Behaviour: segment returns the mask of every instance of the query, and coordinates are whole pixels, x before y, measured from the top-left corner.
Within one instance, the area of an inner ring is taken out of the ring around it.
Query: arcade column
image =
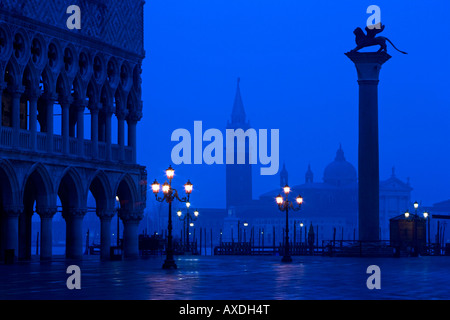
[[[358,190],[359,206],[358,210],[359,240],[368,241],[374,241],[379,240],[379,152],[378,129],[378,87],[380,70],[382,65],[392,57],[385,52],[358,52],[352,51],[345,54],[355,64],[357,72],[359,88],[359,133],[358,156]]]

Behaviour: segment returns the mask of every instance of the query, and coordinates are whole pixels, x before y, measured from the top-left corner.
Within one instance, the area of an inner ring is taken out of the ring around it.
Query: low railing
[[[0,126],[0,149],[3,148],[40,152],[48,154],[50,145],[48,140],[49,138],[48,134],[44,132],[37,132],[33,138],[31,131],[19,129],[18,140],[14,140],[14,132],[13,128],[9,127]],[[96,156],[94,155],[93,144],[91,140],[83,140],[82,148],[83,154],[80,154],[79,149],[80,147],[78,138],[73,137],[69,137],[68,142],[68,150],[66,151],[69,155],[86,159],[93,159],[93,157],[100,160],[107,160],[107,144],[102,141],[98,141],[98,151]],[[115,144],[111,144],[110,155],[110,159],[108,161],[116,162],[120,161],[126,163],[134,163],[133,154],[133,148],[128,146],[121,147],[120,145]],[[51,140],[52,144],[52,154],[64,154],[64,138],[60,135],[53,135]]]
[[[28,131],[22,131],[22,129],[19,133],[19,144],[21,148],[30,149],[31,149],[31,133]]]
[[[47,134],[45,133],[39,133],[41,132],[37,133],[37,150],[40,151],[47,151]]]
[[[62,153],[63,151],[63,143],[62,136],[53,135],[53,151],[58,153]]]
[[[11,147],[13,144],[13,132],[12,128],[6,127],[1,127],[0,132],[0,141],[1,145],[7,147]]]
[[[78,153],[78,139],[71,137],[69,137],[69,153],[73,155],[79,154]]]

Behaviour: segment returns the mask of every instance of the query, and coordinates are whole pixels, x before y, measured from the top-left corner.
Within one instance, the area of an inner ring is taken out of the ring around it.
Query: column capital
[[[11,88],[9,88],[10,93],[14,96],[13,97],[18,95],[18,96],[22,95],[25,91],[25,87],[23,86],[15,86]]]
[[[381,68],[381,66],[392,57],[384,51],[380,52],[361,52],[351,51],[344,54],[355,64],[357,71],[358,76],[358,80],[362,81],[367,80],[379,80],[379,75]]]
[[[116,112],[115,113],[119,121],[120,120],[125,120],[125,118],[126,118],[128,114],[128,110],[120,109],[116,109]]]
[[[50,92],[44,92],[41,96],[48,101],[52,101],[53,102],[57,100],[58,99],[58,95],[56,93]]]
[[[85,208],[70,208],[65,210],[63,208],[62,216],[64,219],[79,218],[83,218],[87,212],[87,209]]]
[[[76,99],[78,100],[74,100],[73,103],[76,107],[78,111],[84,111],[85,107],[86,109],[87,103],[87,102],[80,99]]]
[[[23,206],[7,206],[5,207],[4,207],[3,211],[6,217],[18,217],[23,210]]]
[[[30,101],[36,101],[41,95],[41,90],[38,88],[33,88],[26,90],[26,94]]]
[[[131,113],[130,111],[126,118],[128,122],[136,123],[141,120],[142,116],[143,116],[142,112],[138,111],[132,111]]]
[[[98,102],[93,102],[95,103],[90,103],[88,106],[89,109],[91,113],[99,113],[99,112],[102,107],[102,103]]]
[[[134,222],[139,223],[139,221],[141,221],[143,217],[143,209],[125,209],[121,208],[118,212],[120,219],[125,222]]]
[[[96,213],[98,217],[102,220],[103,219],[112,219],[112,217],[116,214],[117,210],[113,209],[101,209],[103,210],[98,210]]]
[[[37,207],[36,209],[36,213],[42,218],[53,218],[57,211],[57,208],[55,207]]]
[[[59,103],[60,101],[61,107],[64,107],[69,106],[74,102],[74,98],[70,95],[66,95],[68,96],[64,96],[60,98],[59,99]]]

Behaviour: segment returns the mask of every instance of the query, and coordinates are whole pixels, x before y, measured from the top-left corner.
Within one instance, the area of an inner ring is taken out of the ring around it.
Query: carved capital
[[[5,216],[5,217],[10,218],[14,218],[18,217],[23,210],[23,207],[21,206],[6,206],[3,211]]]
[[[120,219],[124,222],[139,222],[143,217],[143,210],[141,209],[136,209],[132,210],[126,209],[119,209],[119,215]]]
[[[38,88],[31,88],[25,92],[29,100],[32,101],[37,101],[38,99],[41,95],[41,90]]]
[[[136,123],[141,120],[142,116],[143,116],[142,112],[138,111],[133,111],[129,113],[127,117],[127,121]]]
[[[37,214],[42,218],[40,219],[44,218],[51,219],[56,214],[57,210],[57,208],[52,208],[42,207],[38,207],[40,208],[36,208],[36,210]]]
[[[70,209],[63,210],[62,215],[63,218],[67,220],[68,219],[80,218],[82,219],[85,215],[87,211],[87,209],[85,208],[68,208]]]
[[[25,92],[25,88],[22,86],[15,86],[9,90],[13,97],[14,98],[20,98],[21,95]]]
[[[106,219],[112,219],[114,215],[115,215],[117,211],[116,210],[104,209],[105,210],[100,210],[96,212],[97,215],[101,220]]]
[[[58,99],[58,95],[56,93],[50,92],[44,92],[46,93],[42,94],[42,98],[44,98],[47,102],[48,103],[52,104]]]
[[[120,120],[125,120],[126,116],[127,118],[128,112],[127,110],[120,109],[116,109],[116,115],[119,121]]]
[[[102,107],[102,104],[101,103],[93,102],[95,103],[90,103],[88,106],[89,109],[91,113],[98,113]]]
[[[73,103],[74,99],[71,95],[67,95],[69,96],[66,96],[59,98],[59,101],[61,105],[61,107],[71,107],[69,106]]]

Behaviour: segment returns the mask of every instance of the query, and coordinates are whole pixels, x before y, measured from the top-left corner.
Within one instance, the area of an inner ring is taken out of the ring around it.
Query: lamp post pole
[[[290,192],[290,188],[287,184],[283,189],[285,194],[285,198],[280,194],[276,197],[276,201],[278,205],[279,210],[286,213],[286,222],[285,237],[284,254],[281,262],[292,262],[292,259],[289,253],[289,237],[288,218],[289,208],[295,211],[300,210],[303,199],[300,195],[296,197],[296,202],[299,207],[294,207],[293,203],[289,200],[288,196]]]

